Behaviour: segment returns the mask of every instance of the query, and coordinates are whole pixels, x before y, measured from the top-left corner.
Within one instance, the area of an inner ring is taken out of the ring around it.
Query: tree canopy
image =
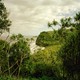
[[[9,27],[11,24],[11,22],[8,18],[9,14],[3,2],[1,1],[3,0],[0,0],[0,34],[1,34],[5,31],[9,32]]]

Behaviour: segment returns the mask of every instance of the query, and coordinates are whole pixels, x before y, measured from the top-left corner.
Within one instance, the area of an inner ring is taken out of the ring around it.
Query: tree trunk
[[[18,77],[19,79],[20,72],[22,61],[22,55],[21,58],[19,66]]]

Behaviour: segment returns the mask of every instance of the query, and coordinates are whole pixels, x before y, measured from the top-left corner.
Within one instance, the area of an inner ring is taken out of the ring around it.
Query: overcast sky
[[[55,19],[59,20],[61,17],[72,16],[74,15],[76,11],[80,10],[80,0],[4,0],[5,5],[7,8],[7,9],[10,13],[9,17],[12,22],[11,30],[11,34],[16,33],[16,34],[20,33],[24,35],[37,35],[42,31],[50,30],[47,26],[48,21],[53,21],[51,20]]]

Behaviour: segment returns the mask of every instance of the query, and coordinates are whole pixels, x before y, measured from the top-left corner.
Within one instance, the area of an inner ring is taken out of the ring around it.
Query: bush
[[[56,52],[60,49],[60,45],[55,45],[57,46],[51,46],[46,48],[45,50],[39,51],[38,52],[33,54],[34,55],[31,55],[29,62],[28,66],[29,65],[28,69],[29,67],[30,74],[31,76],[36,77],[40,77],[44,76],[53,77],[51,76],[55,77],[59,77],[61,75],[59,73],[60,69],[57,69],[60,67],[56,65],[60,64],[60,62],[57,62],[57,57]]]

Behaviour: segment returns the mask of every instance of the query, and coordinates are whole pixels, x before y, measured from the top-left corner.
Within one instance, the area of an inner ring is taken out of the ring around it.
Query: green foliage
[[[4,4],[2,1],[3,0],[0,0],[0,31],[1,35],[4,31],[8,31],[9,33],[9,27],[11,24],[11,22],[8,18],[8,14],[10,13],[8,13]]]
[[[14,74],[15,73],[19,75],[19,74],[23,74],[21,73],[22,72],[21,70],[23,70],[23,67],[24,69],[27,69],[25,68],[26,66],[25,65],[26,63],[25,63],[25,59],[27,61],[27,59],[29,58],[29,55],[30,55],[30,50],[27,42],[25,40],[21,34],[18,35],[13,35],[11,38],[11,39],[14,39],[15,38],[16,41],[15,41],[16,42],[11,45],[11,47],[10,47],[10,54],[12,55],[10,56],[10,66],[14,65],[16,63],[16,65],[11,69],[11,72]],[[23,72],[24,73],[25,70]],[[13,37],[16,36],[16,37]],[[16,38],[17,38],[17,39]],[[17,63],[16,62],[17,62]],[[16,71],[15,70],[16,70]],[[15,72],[14,71],[15,71]]]
[[[21,40],[13,44],[12,45],[10,49],[11,55],[12,56],[14,56],[15,60],[16,60],[22,56],[23,57],[27,56],[28,57],[30,52],[28,51],[30,51],[28,46],[26,42],[22,40]]]
[[[77,24],[80,24],[79,21],[77,22],[75,22],[75,28],[77,29],[76,32],[74,32],[67,37],[66,41],[63,45],[59,52],[59,57],[61,57],[63,64],[63,77],[64,77],[68,80],[79,80],[80,78],[80,28],[79,30],[80,26]],[[78,17],[78,19],[76,20],[80,20],[78,16],[80,15],[80,14],[78,15],[77,13],[76,17]]]
[[[3,40],[0,40],[0,73],[4,71],[8,66],[7,67],[8,63],[8,59],[9,53],[8,54],[9,48],[9,43]]]
[[[70,77],[73,77],[73,80],[75,79],[78,78],[77,80],[79,79],[79,74],[80,74],[79,72],[80,72],[80,63],[79,62],[80,62],[79,56],[80,57],[80,47],[79,47],[79,44],[80,44],[80,36],[79,36],[80,34],[78,34],[76,33],[76,34],[71,34],[68,38],[64,44],[59,53],[60,55],[59,55],[59,58],[61,55],[62,61],[63,61],[63,67],[65,68],[63,69],[66,72],[67,71],[67,73],[64,73],[65,77],[71,78]],[[76,76],[75,76],[76,75]],[[73,76],[74,76],[74,77]],[[72,78],[71,79],[72,79]]]
[[[37,37],[36,44],[39,46],[43,46],[44,47],[58,44],[63,44],[68,36],[69,35],[74,32],[76,32],[76,29],[74,28],[66,29],[62,29],[61,27],[61,29],[47,32],[41,32],[39,36]]]
[[[10,43],[9,43],[3,40],[0,40],[0,74],[8,73],[10,75],[11,73],[11,75],[15,74],[17,76],[18,75],[19,77],[20,73],[22,75],[26,70],[26,63],[29,58],[30,54],[30,49],[28,44],[25,38],[20,34],[16,35],[14,35],[10,38],[14,41]],[[22,71],[23,70],[25,71]]]
[[[15,41],[17,41],[21,39],[25,39],[22,34],[17,34],[19,35],[12,34],[12,37],[11,35],[10,40]]]
[[[55,19],[51,22],[48,22],[48,27],[51,27],[54,31],[53,24],[54,26],[58,25],[58,23]]]
[[[62,80],[54,77],[50,77],[44,76],[38,78],[32,77],[28,76],[30,77],[24,78],[21,77],[19,78],[11,76],[0,76],[0,80]]]
[[[57,57],[56,52],[60,49],[60,45],[54,45],[56,46],[51,46],[46,48],[45,50],[39,51],[36,53],[35,53],[32,55],[31,55],[28,65],[29,65],[28,69],[29,67],[30,75],[32,75],[34,77],[35,76],[36,77],[40,77],[44,76],[53,77],[51,76],[55,77],[59,77],[61,75],[57,72],[61,70],[57,68],[59,67],[57,66],[56,68],[56,65],[60,64],[60,62],[57,62]]]
[[[54,19],[52,23],[53,23],[54,27],[55,26],[59,23]]]
[[[79,23],[80,23],[80,12],[77,12],[75,17],[74,18],[75,21]]]
[[[67,18],[62,18],[60,21],[61,24],[60,24],[62,28],[69,27],[70,27],[72,22],[71,23],[71,18],[69,17]]]
[[[52,34],[49,32],[42,32],[38,37],[36,41],[36,44],[40,46],[47,46],[52,44],[51,40],[52,42]]]
[[[69,18],[62,18],[59,23],[55,20],[54,20],[50,23],[48,23],[48,27],[52,27],[52,28],[54,31],[45,32],[41,32],[36,41],[36,43],[37,45],[45,47],[45,49],[44,50],[40,50],[37,52],[31,55],[30,54],[30,50],[28,42],[29,42],[29,39],[25,39],[21,34],[15,35],[13,34],[10,38],[10,43],[7,42],[3,40],[0,40],[0,75],[4,75],[2,76],[0,76],[0,80],[79,80],[80,78],[80,12],[78,12],[74,18],[73,23],[72,22],[72,18],[68,17]],[[9,21],[8,16],[8,12],[7,14],[6,8],[2,2],[2,0],[0,0],[0,33],[3,33],[3,31],[9,31],[9,26],[11,25],[11,21]],[[54,26],[58,25],[62,27],[61,28],[57,30],[55,30],[53,29],[53,24]],[[33,41],[33,38],[31,38],[31,41]],[[11,77],[13,76],[18,76],[16,77]],[[22,78],[22,77],[26,77],[24,78]],[[68,27],[69,29],[66,28]],[[9,77],[8,75],[9,73]],[[20,75],[21,77],[20,79]],[[6,75],[8,76],[5,76]]]

